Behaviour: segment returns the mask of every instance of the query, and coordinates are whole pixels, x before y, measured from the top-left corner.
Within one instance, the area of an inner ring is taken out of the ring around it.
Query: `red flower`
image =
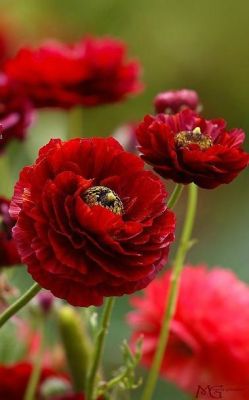
[[[212,120],[205,120],[190,110],[185,110],[177,114],[173,115],[160,114],[155,117],[147,115],[137,130],[137,138],[140,145],[139,149],[142,153],[142,158],[152,165],[155,171],[163,177],[167,179],[171,179],[179,183],[187,184],[191,182],[195,183],[200,187],[209,189],[217,187],[221,184],[230,182],[248,165],[249,159],[249,155],[242,150],[241,146],[245,137],[244,132],[240,129],[227,130],[225,121],[220,119]]]
[[[25,137],[27,128],[31,124],[33,115],[32,110],[31,104],[23,94],[21,94],[20,89],[3,74],[0,74],[0,101],[1,105],[0,110],[0,125],[1,129],[0,136],[0,153],[5,148],[6,144],[14,138],[22,141]]]
[[[143,162],[136,156],[125,152],[115,139],[93,139],[76,139],[64,142],[58,139],[52,140],[40,150],[39,157],[33,166],[24,168],[17,183],[11,206],[11,215],[18,220],[13,232],[23,262],[28,265],[28,270],[36,281],[42,286],[50,290],[54,295],[65,299],[71,304],[80,306],[99,305],[103,303],[103,296],[118,296],[131,293],[144,287],[151,281],[166,262],[170,244],[174,238],[175,220],[174,215],[165,205],[166,192],[162,183],[154,174],[143,169]]]
[[[169,91],[160,93],[155,97],[154,102],[155,109],[157,113],[175,114],[184,109],[187,108],[191,109],[195,111],[199,111],[200,107],[200,103],[198,94],[194,90],[182,89],[183,90]]]
[[[10,201],[0,196],[0,218],[1,222],[0,225],[0,267],[10,266],[22,263],[21,262],[20,257],[17,251],[15,243],[12,237],[12,228],[14,224],[9,214],[9,207]]]
[[[113,39],[107,38],[102,39],[92,38],[88,38],[71,46],[62,44],[58,42],[48,42],[44,44],[39,48],[35,50],[28,48],[21,49],[15,58],[9,61],[6,66],[7,74],[22,84],[25,90],[33,101],[36,107],[56,107],[69,108],[79,104],[88,107],[106,103],[110,103],[122,100],[129,94],[137,93],[141,89],[141,85],[138,81],[139,71],[139,64],[135,61],[126,61],[126,49],[123,43]]]
[[[26,362],[20,363],[8,366],[4,365],[0,365],[0,400],[23,400],[32,371],[32,365]],[[41,387],[48,379],[53,378],[59,378],[65,382],[68,386],[69,382],[65,375],[59,374],[52,370],[47,368],[43,368],[41,374],[39,382],[37,389],[37,398],[41,399],[40,394]],[[62,396],[60,400],[64,400]]]
[[[200,386],[205,389],[209,385],[222,385],[226,389],[233,387],[242,391],[226,391],[226,399],[233,400],[247,400],[249,396],[249,338],[248,334],[249,328],[249,286],[239,281],[233,273],[221,268],[215,268],[209,272],[203,264],[195,267],[188,266],[184,269],[181,280],[180,293],[175,316],[171,324],[169,343],[162,363],[161,372],[162,376],[172,381],[183,389],[195,394]],[[129,316],[129,321],[134,330],[133,341],[143,333],[144,339],[142,363],[150,368],[157,344],[163,316],[170,279],[170,271],[168,271],[159,279],[154,280],[144,292],[144,297],[133,297],[132,302],[135,309]]]

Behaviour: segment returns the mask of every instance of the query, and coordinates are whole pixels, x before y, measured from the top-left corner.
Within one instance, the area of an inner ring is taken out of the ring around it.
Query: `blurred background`
[[[26,44],[37,44],[46,38],[55,38],[68,42],[73,42],[88,33],[96,35],[111,35],[127,42],[130,55],[140,60],[144,71],[145,90],[140,95],[116,105],[105,106],[83,110],[83,120],[78,124],[77,109],[70,117],[70,122],[64,112],[41,111],[26,143],[21,144],[10,144],[8,160],[10,167],[8,172],[5,156],[1,157],[0,164],[1,194],[11,195],[14,183],[21,167],[31,162],[36,156],[39,147],[53,137],[65,138],[69,129],[75,129],[71,136],[109,136],[122,123],[139,120],[147,113],[153,112],[152,101],[157,92],[171,89],[184,88],[195,89],[199,94],[204,106],[204,115],[209,118],[222,117],[226,119],[230,128],[240,127],[249,133],[249,42],[249,26],[248,22],[249,4],[246,0],[205,0],[179,1],[155,0],[151,2],[147,0],[96,0],[89,2],[78,0],[0,0],[0,24],[9,35],[13,51]],[[249,282],[249,237],[248,232],[249,210],[249,172],[247,168],[231,185],[221,187],[212,191],[201,190],[197,219],[193,236],[199,240],[188,255],[188,260],[194,263],[205,262],[210,266],[218,265],[235,270],[241,279]],[[110,333],[105,354],[106,368],[108,372],[121,362],[120,343],[124,337],[129,337],[129,329],[125,322],[125,315],[129,308],[128,298],[120,298],[116,304]],[[176,399],[181,400],[187,397],[165,381],[160,383],[154,396],[154,400]],[[12,272],[12,280],[24,289],[30,285],[29,278],[24,270],[16,269]],[[178,232],[184,212],[184,198],[176,208],[178,219]],[[133,392],[134,399],[138,398],[138,392]],[[174,247],[170,255],[173,260]],[[247,140],[247,150],[249,150],[249,140]]]

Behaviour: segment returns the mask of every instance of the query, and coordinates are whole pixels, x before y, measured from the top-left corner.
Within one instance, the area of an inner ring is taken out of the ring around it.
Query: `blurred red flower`
[[[2,152],[7,144],[13,139],[24,140],[28,126],[31,124],[33,115],[32,107],[30,102],[21,92],[20,88],[15,84],[8,79],[6,75],[0,73],[0,124],[1,130],[0,135],[0,152]]]
[[[171,324],[169,342],[164,357],[161,369],[161,375],[173,382],[181,388],[191,393],[196,393],[199,387],[205,388],[209,385],[224,385],[223,389],[227,389],[225,399],[230,400],[247,400],[249,396],[249,291],[249,286],[239,280],[232,272],[218,267],[209,271],[203,264],[195,267],[188,266],[183,270],[176,313]],[[135,297],[131,300],[134,310],[128,315],[128,320],[134,331],[132,340],[136,340],[140,335],[144,334],[144,339],[142,363],[149,368],[151,364],[159,336],[170,280],[170,271],[168,271],[159,279],[155,279],[144,291],[143,297]]]
[[[6,64],[6,71],[9,76],[19,82],[32,100],[36,107],[53,107],[70,108],[77,105],[88,107],[120,101],[130,94],[134,94],[141,90],[142,86],[139,82],[139,65],[137,61],[126,61],[126,47],[122,42],[109,38],[89,38],[70,46],[54,41],[45,43],[37,49],[22,48],[16,56]]]
[[[32,371],[32,364],[25,362],[19,363],[7,366],[8,365],[0,365],[0,400],[23,400],[25,393]],[[43,399],[40,395],[41,387],[48,379],[53,378],[59,378],[64,381],[68,384],[69,382],[67,378],[64,375],[56,373],[55,371],[48,368],[42,368],[41,374],[37,389],[36,398]],[[80,397],[71,397],[70,400],[76,400],[80,399],[84,400],[84,396]],[[60,400],[67,400],[67,397],[60,396]]]
[[[23,262],[28,265],[28,270],[36,281],[42,286],[50,290],[55,296],[66,299],[71,304],[80,306],[101,305],[103,301],[103,296],[118,296],[131,293],[144,287],[151,281],[166,262],[170,243],[174,240],[175,220],[174,214],[168,210],[165,203],[166,195],[164,185],[156,175],[144,170],[143,161],[136,156],[124,151],[115,139],[111,138],[104,139],[95,138],[91,139],[76,139],[64,142],[58,139],[52,140],[40,150],[39,156],[34,165],[24,168],[20,175],[10,209],[12,217],[17,220],[13,233]]]
[[[174,114],[179,112],[186,108],[191,109],[195,111],[199,111],[200,107],[201,107],[199,97],[197,93],[193,90],[185,89],[168,91],[157,94],[154,100],[154,104],[156,112],[159,113]]]
[[[21,262],[20,257],[17,251],[15,243],[12,237],[12,228],[14,223],[9,214],[9,209],[10,201],[5,198],[0,196],[0,267],[10,266],[22,263]]]
[[[203,188],[212,189],[222,184],[231,182],[248,164],[249,160],[249,155],[242,150],[241,146],[244,140],[245,136],[244,132],[240,129],[227,130],[225,121],[220,119],[212,120],[205,120],[190,110],[184,110],[178,114],[172,115],[160,114],[155,117],[147,115],[142,123],[138,127],[136,133],[143,159],[151,165],[158,174],[167,179],[171,179],[179,183],[187,184],[193,182]]]

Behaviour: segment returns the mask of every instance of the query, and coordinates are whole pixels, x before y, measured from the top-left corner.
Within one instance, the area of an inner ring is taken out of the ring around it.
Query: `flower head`
[[[198,386],[205,388],[209,385],[223,385],[241,388],[241,391],[226,392],[226,400],[248,400],[249,380],[249,286],[238,280],[232,272],[218,267],[209,271],[205,266],[199,265],[195,267],[186,266],[182,272],[179,297],[175,315],[171,324],[169,341],[164,357],[161,369],[161,375],[172,381],[183,389],[192,393],[196,393]],[[131,302],[134,307],[128,318],[133,330],[133,341],[143,333],[144,341],[142,363],[150,368],[160,332],[170,280],[170,271],[167,271],[161,279],[156,279],[145,289],[143,297],[134,297]]]
[[[139,81],[139,64],[135,61],[127,61],[125,45],[121,42],[110,38],[89,38],[73,45],[65,45],[55,41],[45,43],[37,49],[22,48],[16,56],[6,64],[6,73],[21,84],[32,100],[36,107],[53,107],[70,108],[77,105],[82,105],[86,107],[90,107],[102,104],[116,102],[124,99],[127,95],[137,93],[142,87]]]
[[[194,90],[184,89],[180,89],[182,90],[168,91],[160,93],[155,97],[154,102],[155,109],[157,113],[175,114],[181,111],[186,108],[191,109],[195,111],[199,111],[200,107],[201,107],[198,94]]]
[[[73,305],[85,306],[102,304],[104,296],[118,296],[131,293],[144,287],[151,281],[166,262],[170,244],[174,238],[175,220],[174,215],[165,205],[166,193],[163,183],[152,173],[144,170],[143,162],[136,156],[125,152],[114,138],[105,139],[96,138],[92,139],[76,139],[64,142],[58,139],[52,140],[40,150],[38,160],[30,167],[24,168],[16,185],[11,207],[11,215],[16,221],[16,226],[12,229],[23,263],[28,264],[28,270],[37,282],[56,296],[65,299]]]
[[[160,114],[155,117],[149,115],[145,117],[143,122],[138,127],[136,133],[143,159],[151,165],[158,174],[167,179],[171,179],[179,183],[187,184],[193,182],[203,188],[212,189],[222,184],[231,182],[248,164],[249,160],[249,156],[241,147],[245,136],[244,132],[240,129],[227,130],[225,121],[220,119],[212,120],[205,120],[190,110],[185,110],[177,114],[173,115]]]
[[[12,237],[12,228],[14,223],[9,213],[9,209],[10,201],[4,197],[0,197],[0,267],[10,266],[22,263],[21,262],[20,257],[17,251],[15,242]]]
[[[0,143],[0,152],[2,152],[7,144],[13,139],[22,140],[25,138],[27,129],[30,124],[31,124],[33,115],[32,108],[30,101],[25,97],[18,86],[7,78],[7,76],[3,74],[0,74]]]

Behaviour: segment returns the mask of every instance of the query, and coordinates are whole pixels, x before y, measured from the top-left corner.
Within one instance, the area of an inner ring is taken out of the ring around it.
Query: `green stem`
[[[36,391],[40,378],[42,366],[42,362],[45,345],[45,327],[44,320],[45,319],[41,318],[40,327],[39,332],[40,330],[41,340],[39,349],[34,363],[33,368],[24,397],[24,400],[33,400],[36,398],[35,393],[36,395]]]
[[[87,393],[87,400],[94,400],[95,393],[95,383],[98,370],[101,360],[103,354],[105,338],[107,334],[110,323],[111,316],[114,303],[114,297],[110,297],[106,302],[104,306],[103,314],[101,323],[101,327],[96,339],[94,355],[93,356],[93,361],[90,370],[88,378]]]
[[[5,154],[1,154],[0,161],[0,179],[2,183],[1,184],[1,192],[6,194],[5,195],[8,197],[10,197],[12,196],[13,186],[13,182],[11,174],[10,163],[9,156],[6,152]],[[0,140],[1,142],[1,137]]]
[[[173,209],[177,202],[180,197],[184,187],[182,184],[176,184],[174,189],[169,199],[167,204],[168,206],[168,208]]]
[[[173,265],[165,312],[163,317],[162,326],[156,352],[153,361],[145,388],[142,396],[142,400],[151,400],[156,384],[157,379],[169,337],[171,321],[175,313],[179,288],[181,273],[187,252],[188,251],[196,212],[197,200],[197,187],[193,184],[189,184],[189,193],[188,202],[185,220],[179,246],[176,255],[174,265]]]
[[[0,316],[0,327],[1,327],[14,315],[32,299],[41,289],[41,288],[36,282],[32,287],[27,290],[23,295],[7,308]]]

